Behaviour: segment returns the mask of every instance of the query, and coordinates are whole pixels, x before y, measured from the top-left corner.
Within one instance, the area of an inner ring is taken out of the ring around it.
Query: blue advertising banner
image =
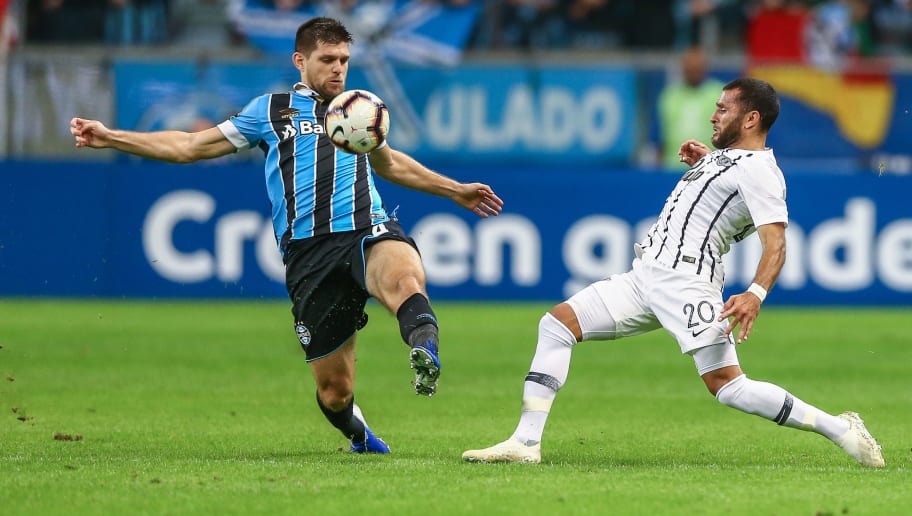
[[[635,162],[650,130],[639,123],[649,120],[665,76],[648,70],[593,63],[578,65],[466,64],[457,68],[393,66],[383,59],[350,70],[348,86],[377,92],[391,108],[391,144],[431,163],[470,165],[480,160],[497,165],[538,167],[628,165]],[[768,141],[785,167],[847,173],[863,171],[900,175],[912,175],[912,74],[894,73],[860,77],[801,67],[785,68],[757,68],[747,72],[770,81],[779,91],[782,110]],[[140,130],[170,129],[193,130],[211,126],[241,109],[249,100],[264,93],[287,91],[300,77],[286,58],[260,63],[116,62],[115,71],[117,127]],[[253,159],[254,154],[238,155],[239,159]]]
[[[122,164],[6,163],[0,165],[2,216],[0,223],[0,296],[190,297],[201,298],[284,298],[283,269],[274,241],[260,167],[253,164],[181,166],[139,162]],[[491,184],[506,203],[502,216],[481,220],[448,201],[380,182],[379,187],[389,210],[398,207],[399,218],[422,251],[430,292],[435,299],[474,300],[561,300],[594,280],[628,269],[632,259],[632,244],[646,232],[677,179],[673,174],[645,173],[624,169],[562,170],[553,174],[516,168],[451,167],[442,172],[462,180],[481,179]],[[912,189],[912,177],[837,176],[787,171],[791,222],[788,231],[788,260],[767,302],[780,304],[841,305],[908,305],[912,299],[912,217],[905,194]],[[725,259],[727,290],[734,293],[751,282],[761,248],[755,235],[734,246]]]
[[[503,163],[550,164],[628,163],[635,152],[637,91],[634,71],[600,66],[531,68],[522,66],[480,65],[449,69],[405,68],[393,70],[385,66],[351,69],[347,86],[375,91],[391,108],[390,144],[425,161],[471,164],[481,159]],[[242,108],[250,100],[264,93],[288,91],[300,78],[288,62],[272,64],[162,64],[119,61],[115,67],[117,127],[138,130],[197,130],[217,124]]]
[[[204,63],[180,62],[155,63],[157,62],[114,62],[117,127],[142,131],[171,129],[190,131],[213,126],[240,111],[251,99],[264,93],[286,91],[301,78],[298,73],[289,63],[283,66],[277,64],[223,63],[208,65]]]

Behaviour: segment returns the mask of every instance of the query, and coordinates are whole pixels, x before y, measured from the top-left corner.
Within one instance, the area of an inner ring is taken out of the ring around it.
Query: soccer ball
[[[388,109],[382,100],[374,94],[365,90],[349,90],[341,93],[330,102],[325,117],[325,129],[330,139],[337,148],[346,152],[354,154],[362,154],[367,153],[375,149],[384,142],[388,134],[390,122]]]

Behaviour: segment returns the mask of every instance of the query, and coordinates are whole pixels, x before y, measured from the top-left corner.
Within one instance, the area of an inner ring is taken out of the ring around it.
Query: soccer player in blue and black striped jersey
[[[416,371],[415,392],[429,396],[435,393],[440,371],[438,352],[438,323],[426,294],[424,269],[414,241],[406,235],[393,214],[386,212],[374,182],[373,173],[405,187],[447,198],[482,217],[497,216],[502,210],[502,201],[487,184],[460,183],[426,168],[411,157],[384,144],[364,156],[337,151],[325,133],[323,125],[327,104],[345,89],[352,36],[339,21],[322,17],[309,20],[298,28],[292,59],[302,78],[289,93],[263,95],[252,100],[242,111],[217,126],[197,132],[163,131],[145,133],[110,129],[98,121],[75,118],[70,123],[77,147],[110,148],[153,159],[184,164],[214,158],[257,146],[266,152],[265,175],[276,238],[286,266],[286,285],[291,300],[295,332],[304,350],[317,384],[317,403],[328,420],[350,440],[352,452],[389,453],[389,447],[370,430],[354,400],[356,332],[366,325],[365,302],[371,295],[397,316],[403,340],[410,346],[410,363]]]

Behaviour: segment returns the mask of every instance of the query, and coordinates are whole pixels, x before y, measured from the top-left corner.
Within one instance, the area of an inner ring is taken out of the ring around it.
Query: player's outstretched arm
[[[80,118],[73,118],[70,123],[70,130],[75,139],[77,148],[87,147],[94,148],[109,148],[152,159],[176,163],[189,163],[204,159],[214,158],[235,152],[235,146],[215,127],[192,133],[175,131],[140,132],[110,129],[99,121]]]
[[[712,151],[712,150],[706,145],[696,140],[688,139],[681,146],[678,154],[681,162],[686,163],[688,166],[692,166],[704,156]]]
[[[503,202],[488,185],[480,183],[460,183],[450,178],[430,170],[406,154],[392,149],[387,145],[382,148],[372,151],[369,155],[371,165],[380,177],[404,187],[451,199],[459,205],[484,218],[498,215],[502,210]]]
[[[785,224],[781,223],[773,223],[758,226],[757,231],[760,238],[763,250],[753,282],[761,289],[758,294],[753,285],[748,291],[731,296],[725,303],[719,321],[731,317],[726,334],[730,334],[738,325],[736,342],[740,343],[748,338],[760,310],[761,304],[765,295],[772,287],[778,277],[785,260],[786,255]]]

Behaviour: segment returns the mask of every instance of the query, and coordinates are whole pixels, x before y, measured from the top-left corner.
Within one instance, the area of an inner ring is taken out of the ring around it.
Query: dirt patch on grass
[[[76,434],[75,435],[57,432],[53,436],[54,440],[61,441],[82,441],[84,436]]]
[[[16,419],[22,422],[30,421],[35,418],[31,416],[27,416],[24,410],[17,407],[12,407],[11,410],[14,414],[19,414]]]

